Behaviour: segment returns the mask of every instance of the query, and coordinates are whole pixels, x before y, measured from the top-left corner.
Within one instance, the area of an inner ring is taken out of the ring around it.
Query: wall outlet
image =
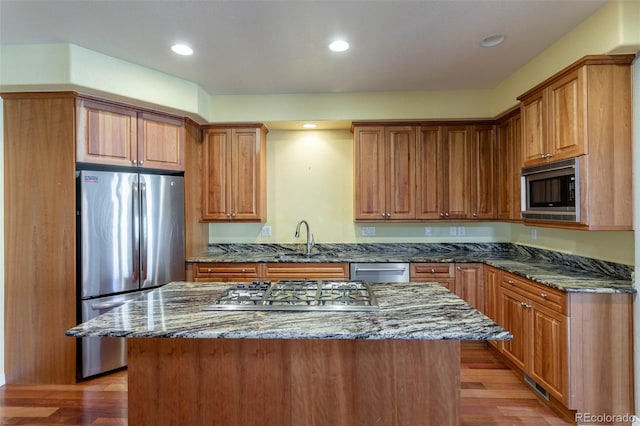
[[[449,228],[449,232],[450,236],[456,236],[457,234],[457,227],[453,226],[452,226]]]
[[[272,236],[272,230],[271,226],[266,225],[262,227],[261,231],[261,235],[265,237],[269,237]]]
[[[376,228],[374,227],[362,227],[362,236],[371,237],[376,235]]]
[[[465,234],[465,227],[463,226],[458,226],[457,231],[458,236],[464,236]]]
[[[430,227],[426,227],[424,228],[425,234],[425,236],[432,236],[432,228]]]
[[[537,240],[537,230],[536,228],[532,228],[531,231],[531,240]]]

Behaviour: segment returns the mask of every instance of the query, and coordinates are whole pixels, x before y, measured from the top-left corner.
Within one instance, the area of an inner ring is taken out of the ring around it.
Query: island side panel
[[[306,340],[252,339],[148,339],[128,339],[129,389],[129,425],[184,425],[324,425],[328,424],[441,425],[459,425],[460,342],[455,340]]]

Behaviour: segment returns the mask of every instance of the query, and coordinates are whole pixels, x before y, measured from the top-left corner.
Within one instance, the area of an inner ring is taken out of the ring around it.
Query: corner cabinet
[[[260,124],[241,126],[209,126],[204,129],[202,153],[203,160],[202,169],[202,221],[223,221],[262,222],[266,221],[266,127]]]
[[[184,171],[184,152],[185,126],[184,119],[167,115],[143,111],[132,107],[94,99],[78,98],[76,102],[77,118],[77,136],[76,162],[118,166],[180,171]]]
[[[498,120],[496,127],[497,171],[496,191],[497,195],[497,216],[499,220],[516,221],[521,220],[521,187],[520,183],[521,145],[521,126],[520,111],[517,110]]]
[[[354,169],[355,189],[355,209],[354,214],[355,220],[371,221],[415,219],[416,167],[416,155],[415,126],[354,126],[354,156],[356,160]]]

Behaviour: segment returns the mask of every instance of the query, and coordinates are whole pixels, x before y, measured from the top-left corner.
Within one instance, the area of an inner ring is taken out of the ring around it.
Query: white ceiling
[[[0,0],[0,43],[8,44],[69,43],[196,82],[211,94],[325,93],[418,90],[491,89],[605,4],[606,0],[423,0],[354,1],[304,0],[289,1],[190,0],[82,0]],[[168,47],[175,42],[188,42],[196,51],[192,57],[178,57]],[[479,46],[480,39],[496,33],[506,34],[506,41],[497,47],[485,48]],[[352,46],[347,52],[337,54],[327,50],[328,43],[337,38],[346,38]]]

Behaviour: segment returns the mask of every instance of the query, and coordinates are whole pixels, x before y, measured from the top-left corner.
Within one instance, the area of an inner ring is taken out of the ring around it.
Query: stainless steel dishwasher
[[[409,282],[410,278],[409,271],[409,263],[350,263],[350,280],[362,280],[368,282]]]

